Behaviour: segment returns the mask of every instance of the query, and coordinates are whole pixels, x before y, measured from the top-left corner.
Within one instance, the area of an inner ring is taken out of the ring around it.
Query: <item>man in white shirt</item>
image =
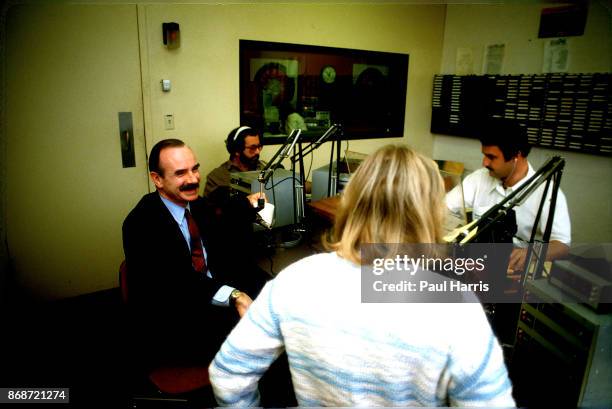
[[[482,164],[484,168],[471,173],[463,180],[463,199],[461,194],[461,190],[458,185],[446,195],[447,207],[453,212],[462,208],[473,209],[473,217],[477,219],[493,206],[500,202],[527,181],[535,172],[527,158],[530,148],[525,130],[513,122],[505,120],[494,120],[486,125],[479,136],[482,146],[483,159]],[[517,232],[514,238],[515,247],[511,254],[508,269],[510,271],[523,271],[527,252],[526,245],[530,238],[544,190],[543,183],[521,204],[514,207],[517,221]],[[547,261],[562,258],[568,254],[571,241],[571,227],[566,197],[559,189],[556,201],[551,235],[546,256]],[[537,229],[537,235],[541,238],[548,219],[551,196],[551,189],[549,189]]]

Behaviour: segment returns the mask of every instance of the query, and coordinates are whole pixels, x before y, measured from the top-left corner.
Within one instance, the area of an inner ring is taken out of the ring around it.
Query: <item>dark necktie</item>
[[[206,272],[206,264],[203,252],[203,249],[201,240],[199,230],[189,210],[185,208],[185,216],[187,220],[190,237],[192,265],[197,272]]]

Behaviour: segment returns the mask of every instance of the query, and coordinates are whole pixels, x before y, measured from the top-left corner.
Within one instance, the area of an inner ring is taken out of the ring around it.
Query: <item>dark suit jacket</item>
[[[138,343],[147,349],[142,351],[149,359],[160,358],[172,360],[172,356],[186,356],[200,349],[207,360],[211,356],[237,320],[237,315],[233,308],[211,306],[211,299],[220,287],[226,284],[247,292],[253,299],[263,285],[265,275],[252,263],[239,255],[240,249],[234,249],[227,239],[231,237],[202,197],[190,203],[191,212],[198,226],[207,254],[207,266],[213,275],[212,279],[193,270],[189,248],[178,226],[156,191],[144,196],[126,218],[123,225],[123,241],[128,275],[128,298],[134,324],[140,339]]]

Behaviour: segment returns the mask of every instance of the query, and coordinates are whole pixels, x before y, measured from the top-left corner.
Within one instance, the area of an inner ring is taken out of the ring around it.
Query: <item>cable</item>
[[[348,159],[349,143],[348,139],[346,142],[346,148],[344,152],[345,153],[344,160],[348,171],[349,179],[352,173]],[[341,144],[341,141],[340,142]]]
[[[274,263],[272,254],[269,254],[268,257],[270,264],[270,274],[273,278],[275,276],[274,269]]]
[[[268,188],[264,185],[264,188],[267,189],[271,189],[272,191],[272,195],[273,203],[276,203],[275,190],[276,184],[274,184],[274,173],[273,171],[269,180],[271,180],[272,184],[272,186]],[[280,183],[283,181],[279,182]]]
[[[310,175],[311,169],[312,169],[314,154],[314,152],[311,152],[310,155],[310,162],[308,171],[306,176],[304,180],[305,181],[307,181]]]
[[[289,177],[284,178],[279,181],[275,183],[274,184],[273,178],[274,180],[274,176],[272,176],[270,180],[272,180],[272,186],[268,186],[266,182],[265,189],[273,189],[280,184],[286,180],[294,179],[295,180],[299,183],[299,179],[292,176],[287,176]]]

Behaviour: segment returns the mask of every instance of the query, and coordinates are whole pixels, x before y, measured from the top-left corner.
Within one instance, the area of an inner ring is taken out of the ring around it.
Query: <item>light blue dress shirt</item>
[[[161,199],[177,223],[185,239],[190,250],[191,250],[191,239],[188,227],[188,223],[185,216],[185,208],[167,199],[160,194]],[[212,304],[220,306],[229,306],[229,297],[234,288],[226,285],[223,285],[216,293],[213,297]],[[207,252],[202,242],[202,246],[205,260],[207,260]],[[208,262],[206,275],[210,278],[212,278],[211,272],[208,268]],[[188,203],[186,208],[191,211]]]

